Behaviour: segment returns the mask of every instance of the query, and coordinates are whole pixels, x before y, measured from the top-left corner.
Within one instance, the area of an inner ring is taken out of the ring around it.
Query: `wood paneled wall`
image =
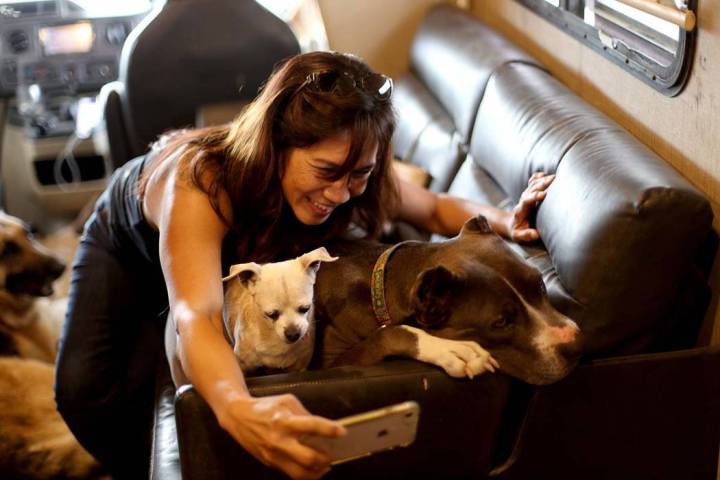
[[[353,53],[360,56],[377,71],[396,77],[408,70],[409,61],[409,51],[412,38],[427,9],[436,3],[447,3],[440,0],[365,0],[359,1],[337,0],[319,0],[330,46],[333,50]]]

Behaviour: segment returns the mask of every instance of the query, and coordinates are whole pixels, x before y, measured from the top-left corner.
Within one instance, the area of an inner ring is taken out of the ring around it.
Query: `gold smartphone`
[[[347,436],[332,438],[313,436],[306,436],[301,441],[305,444],[330,455],[333,465],[368,456],[377,452],[410,445],[415,440],[420,410],[419,405],[412,400],[401,403],[336,420],[347,429]]]

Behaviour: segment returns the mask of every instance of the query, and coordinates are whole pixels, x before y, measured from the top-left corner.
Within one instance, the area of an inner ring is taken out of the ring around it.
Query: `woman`
[[[179,336],[178,351],[184,371],[216,415],[221,426],[257,459],[295,478],[319,478],[329,469],[329,458],[297,441],[301,435],[339,436],[345,432],[336,422],[310,415],[293,395],[252,398],[222,330],[223,274],[230,263],[250,260],[262,262],[295,256],[346,232],[352,222],[374,237],[391,215],[433,232],[455,234],[468,217],[482,212],[496,231],[515,240],[536,240],[537,232],[529,227],[527,217],[553,178],[536,175],[513,214],[434,193],[394,179],[389,169],[390,141],[394,128],[390,78],[374,73],[358,58],[337,53],[317,52],[291,58],[272,74],[259,96],[229,125],[174,133],[162,139],[148,155],[132,161],[117,171],[87,224],[74,267],[68,319],[59,356],[56,391],[59,409],[79,440],[119,478],[146,474],[153,393],[154,361],[162,357],[161,337],[168,304]]]

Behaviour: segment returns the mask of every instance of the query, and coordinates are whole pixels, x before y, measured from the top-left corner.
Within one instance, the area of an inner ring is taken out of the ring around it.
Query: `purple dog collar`
[[[370,286],[371,288],[371,299],[373,311],[377,321],[381,327],[385,327],[391,323],[391,319],[386,301],[385,288],[385,270],[390,257],[396,252],[398,248],[409,243],[415,243],[412,241],[408,241],[398,243],[385,250],[377,260],[373,269]]]

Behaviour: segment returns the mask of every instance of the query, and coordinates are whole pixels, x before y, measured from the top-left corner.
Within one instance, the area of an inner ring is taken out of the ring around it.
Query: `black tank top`
[[[114,246],[119,254],[133,256],[139,254],[142,258],[150,263],[160,267],[159,253],[159,234],[147,221],[142,210],[142,203],[138,194],[138,182],[147,162],[157,153],[153,150],[147,154],[129,161],[115,171],[105,191],[98,200],[96,208],[104,218]],[[234,257],[234,235],[228,235],[223,243],[222,254],[222,268],[224,273],[228,271]]]
[[[159,234],[147,222],[144,217],[140,200],[137,191],[137,184],[146,162],[150,154],[129,161],[114,172],[108,185],[96,204],[96,213],[100,218],[96,219],[104,224],[110,234],[114,248],[120,253],[127,254],[135,252],[140,254],[145,260],[159,265]]]

